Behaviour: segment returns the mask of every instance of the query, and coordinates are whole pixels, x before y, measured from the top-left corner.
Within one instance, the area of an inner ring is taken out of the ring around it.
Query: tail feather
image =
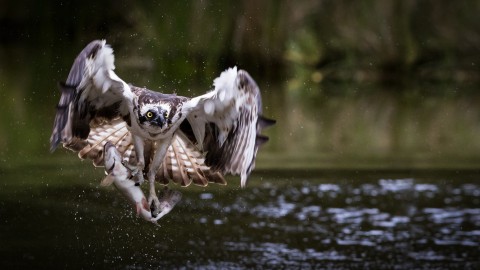
[[[270,138],[264,135],[258,134],[256,137],[256,143],[255,141],[256,146],[260,146],[266,143],[266,141],[267,143],[269,139]]]
[[[259,127],[260,131],[261,130],[265,128],[269,127],[275,124],[277,120],[269,119],[261,115],[259,115],[258,118],[257,123]]]
[[[261,115],[258,115],[257,122],[257,133],[255,142],[255,146],[257,147],[262,145],[269,141],[269,137],[261,134],[260,132],[264,129],[273,125],[277,122],[275,121],[277,120],[269,119]]]

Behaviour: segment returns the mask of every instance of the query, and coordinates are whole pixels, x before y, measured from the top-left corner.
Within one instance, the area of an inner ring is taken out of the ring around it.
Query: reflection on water
[[[100,187],[93,179],[101,179],[100,172],[83,174],[90,164],[67,166],[60,171],[50,165],[34,167],[28,174],[13,170],[4,172],[0,197],[1,265],[5,267],[102,267],[128,269],[147,269],[159,267],[216,268],[277,268],[284,267],[308,269],[317,268],[340,269],[362,268],[385,269],[411,269],[416,267],[442,269],[454,268],[473,269],[480,267],[480,186],[477,171],[456,172],[446,171],[389,173],[365,171],[347,173],[343,172],[309,171],[307,176],[298,172],[269,173],[261,171],[254,175],[250,185],[245,191],[238,188],[238,181],[232,179],[227,187],[216,186],[182,189],[184,198],[174,210],[160,222],[160,229],[134,216],[131,206],[113,189]]]

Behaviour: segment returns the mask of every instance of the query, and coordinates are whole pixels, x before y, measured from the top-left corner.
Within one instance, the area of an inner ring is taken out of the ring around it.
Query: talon
[[[152,201],[151,205],[150,206],[151,216],[154,218],[158,217],[157,216],[156,211],[157,209],[154,202]]]
[[[135,186],[139,186],[144,182],[143,171],[143,167],[141,166],[136,166],[132,168],[131,171],[132,178],[135,178]]]
[[[182,198],[182,194],[178,191],[169,189],[165,187],[161,195],[160,200],[157,197],[158,204],[154,204],[154,198],[153,200],[152,198],[152,203],[150,204],[150,208],[152,211],[153,222],[158,220],[162,217],[169,213]],[[155,208],[156,209],[152,209],[153,204]]]
[[[160,206],[160,202],[158,198],[155,194],[151,194],[149,198],[149,204],[152,217],[156,218],[161,209]]]

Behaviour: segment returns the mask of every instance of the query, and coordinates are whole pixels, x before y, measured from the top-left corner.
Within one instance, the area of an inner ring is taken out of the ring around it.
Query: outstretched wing
[[[223,173],[240,174],[242,188],[246,185],[249,174],[254,169],[256,156],[259,146],[267,141],[268,137],[261,135],[262,129],[276,122],[262,116],[262,104],[260,91],[256,83],[246,71],[234,67],[227,70],[214,80],[214,90],[204,95],[192,99],[182,106],[187,114],[187,118],[197,142],[198,147],[207,153],[205,162],[211,169]]]
[[[106,44],[105,40],[95,40],[87,45],[80,53],[75,60],[65,83],[60,83],[61,97],[58,105],[54,123],[53,130],[50,140],[51,146],[51,152],[55,150],[59,143],[69,144],[77,140],[86,139],[90,132],[90,122],[96,118],[101,118],[112,119],[119,116],[126,117],[129,113],[129,109],[133,104],[134,95],[127,84],[114,73],[114,58],[112,48]]]
[[[205,157],[180,130],[174,136],[171,144],[168,148],[167,153],[162,165],[156,175],[156,180],[163,184],[167,184],[172,181],[183,186],[189,186],[192,182],[197,185],[205,186],[210,182],[214,182],[220,184],[226,184],[225,180],[221,174],[217,172],[212,172],[209,167],[205,165]],[[133,167],[137,165],[137,160],[131,133],[127,128],[126,122],[119,118],[111,120],[100,120],[91,122],[91,130],[87,139],[82,139],[76,138],[64,146],[71,150],[76,151],[81,159],[91,159],[95,166],[104,166],[104,145],[108,142],[113,143],[121,155],[124,163]],[[145,152],[146,169],[153,158],[156,145],[148,146]]]

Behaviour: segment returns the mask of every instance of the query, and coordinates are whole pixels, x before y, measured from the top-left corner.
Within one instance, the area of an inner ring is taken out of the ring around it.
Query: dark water
[[[130,269],[174,268],[227,269],[257,268],[320,269],[478,269],[480,264],[480,171],[330,171],[326,170],[298,171],[259,171],[253,176],[247,189],[241,190],[237,179],[230,179],[229,185],[182,189],[184,197],[177,207],[160,222],[160,227],[156,227],[135,217],[131,206],[112,188],[100,188],[98,182],[102,177],[101,170],[92,171],[88,162],[81,163],[73,159],[60,162],[45,162],[30,166],[29,170],[11,168],[3,171],[0,193],[0,269],[32,268],[107,268]]]

